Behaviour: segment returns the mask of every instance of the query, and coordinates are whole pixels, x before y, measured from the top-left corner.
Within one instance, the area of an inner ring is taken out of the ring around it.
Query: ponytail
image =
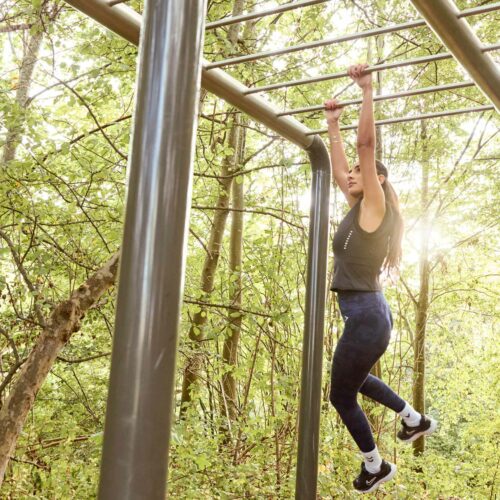
[[[394,218],[393,223],[392,230],[389,236],[388,251],[383,265],[383,269],[398,269],[401,262],[402,254],[402,240],[404,229],[404,222],[400,210],[398,197],[393,187],[387,178],[388,172],[384,164],[378,160],[376,160],[377,173],[385,176],[385,180],[382,185],[387,203],[391,206]]]

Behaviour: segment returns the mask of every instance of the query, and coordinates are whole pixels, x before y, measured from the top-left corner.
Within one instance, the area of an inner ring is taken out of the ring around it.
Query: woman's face
[[[355,197],[360,197],[363,193],[363,180],[359,164],[356,166],[349,170],[348,177],[348,190],[349,194]],[[379,173],[378,177],[380,184],[384,184],[385,176]]]

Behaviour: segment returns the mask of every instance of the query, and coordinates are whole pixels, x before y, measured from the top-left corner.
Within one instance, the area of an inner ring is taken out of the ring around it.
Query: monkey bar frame
[[[71,5],[135,45],[140,45],[140,66],[129,170],[128,188],[113,350],[99,494],[100,499],[164,499],[168,466],[168,443],[170,434],[180,307],[182,299],[186,241],[191,191],[191,179],[196,109],[201,74],[201,86],[218,96],[305,150],[311,159],[312,181],[301,383],[296,490],[296,499],[315,499],[317,486],[320,406],[321,402],[322,352],[328,247],[330,163],[326,148],[318,134],[291,117],[280,114],[266,100],[249,94],[262,90],[249,89],[228,74],[200,58],[205,0],[178,1],[174,0],[147,1],[144,13],[144,28],[141,32],[142,16],[114,0],[65,0]],[[395,119],[401,121],[421,119],[445,115],[433,114]],[[224,20],[224,24],[249,20],[246,15]],[[481,86],[483,78],[480,71],[473,74],[474,82]],[[377,34],[370,30],[355,37],[360,38]],[[316,2],[294,2],[295,8]],[[183,68],[186,53],[191,63]],[[455,114],[472,110],[455,110],[446,114]],[[493,62],[485,59],[481,66],[487,66]],[[380,33],[397,29],[393,26],[388,28]],[[494,11],[493,4],[483,8]],[[486,106],[473,111],[491,109]],[[440,59],[452,56],[439,54]],[[474,47],[482,53],[487,49]],[[174,120],[177,127],[168,126]]]

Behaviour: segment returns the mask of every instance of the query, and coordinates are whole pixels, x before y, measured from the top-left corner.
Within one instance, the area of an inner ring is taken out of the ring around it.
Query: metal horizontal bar
[[[348,41],[360,39],[376,35],[389,33],[423,26],[427,25],[425,19],[420,19],[399,24],[376,28],[357,33],[350,34],[328,39],[298,45],[276,50],[257,53],[223,60],[214,62],[208,64],[207,69],[233,65],[275,56],[333,44]],[[500,2],[495,4],[468,9],[465,10],[460,13],[461,17],[471,16],[500,9]]]
[[[252,88],[247,91],[247,94],[251,94],[261,92],[283,88],[313,83],[347,77],[348,75],[347,71],[343,71],[304,79],[278,83]],[[453,55],[449,53],[440,53],[430,56],[424,56],[390,63],[386,63],[370,66],[365,70],[371,72],[372,72],[412,65],[420,64],[430,62],[447,59],[451,59]],[[496,44],[494,45],[485,46],[481,49],[484,51],[490,51],[500,49],[500,44]]]
[[[204,66],[202,72],[202,86],[206,89],[247,114],[270,129],[304,149],[309,148],[313,142],[313,138],[307,133],[311,130],[292,117],[276,117],[278,111],[263,99],[257,96],[250,96],[244,95],[249,88],[223,71],[218,69],[208,71]],[[106,0],[66,0],[66,2],[132,43],[138,46],[141,27],[141,15],[124,5],[118,5],[114,7],[110,7]]]
[[[376,35],[395,32],[401,30],[424,26],[426,24],[424,20],[416,20],[405,23],[372,29],[362,32],[352,34],[344,35],[338,37],[311,42],[276,50],[257,53],[223,60],[208,64],[208,69],[239,64],[244,62],[248,62],[279,55],[286,54],[313,48],[330,45],[337,43],[365,38]]]
[[[484,53],[481,42],[467,22],[462,19],[465,11],[460,12],[454,3],[450,0],[411,0],[415,7],[442,42],[448,49],[454,57],[463,67],[485,95],[494,104],[496,109],[500,112],[500,71],[494,60],[489,55]],[[500,7],[500,3],[496,3],[495,7]],[[493,9],[493,5],[485,6]]]
[[[205,26],[206,30],[232,24],[239,23],[250,20],[264,17],[283,12],[297,9],[329,1],[330,0],[302,0],[304,1],[291,2],[281,6],[261,11],[225,18],[212,22],[206,24]]]
[[[375,125],[378,126],[420,120],[454,115],[493,110],[495,109],[493,105],[486,105],[474,108],[468,108],[431,113],[413,116],[409,116],[375,121]],[[319,129],[309,132],[311,135],[328,133],[328,128]],[[340,130],[353,130],[358,128],[358,125],[347,125],[340,127]]]
[[[140,30],[142,17],[139,13],[124,5],[110,6],[107,0],[66,0],[67,3],[88,16],[94,19],[107,28],[137,46],[139,43]]]
[[[261,98],[255,98],[258,96],[246,96],[245,93],[248,88],[222,70],[207,70],[202,68],[202,86],[206,89],[250,116],[285,138],[306,149],[310,146],[312,138],[308,136],[309,129],[298,121],[291,117],[277,117],[277,110],[271,106],[268,102]]]
[[[481,51],[484,52],[488,52],[498,50],[500,49],[500,43],[495,43],[497,44],[483,45],[481,47]]]
[[[459,18],[461,18],[477,14],[482,14],[494,11],[499,10],[500,6],[500,3],[496,2],[498,3],[487,4],[477,7],[472,8],[459,12],[457,16]]]
[[[389,100],[412,96],[420,95],[442,91],[452,90],[474,86],[475,82],[459,82],[461,83],[456,83],[410,90],[397,93],[373,96],[373,101],[378,101]],[[287,116],[302,113],[325,110],[324,104],[318,105],[288,110],[278,113],[278,116]],[[344,107],[362,103],[362,99],[354,99],[352,100],[342,101],[338,102],[339,106]]]
[[[285,82],[281,82],[274,84],[252,88],[249,89],[248,94],[251,94],[266,91],[319,82],[347,77],[348,75],[347,71],[343,71],[341,72],[333,73],[304,79]],[[452,55],[447,53],[442,53],[431,56],[424,56],[391,63],[386,63],[377,65],[369,66],[366,71],[372,72],[395,68],[446,59],[452,58]]]

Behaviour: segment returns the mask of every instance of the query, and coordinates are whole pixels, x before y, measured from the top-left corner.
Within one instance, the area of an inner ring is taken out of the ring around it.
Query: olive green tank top
[[[358,221],[361,202],[361,198],[350,210],[341,222],[333,238],[334,268],[334,273],[330,290],[334,291],[341,290],[378,291],[382,289],[379,279],[381,268],[388,251],[389,237],[391,233],[395,218],[392,207],[386,202],[386,211],[382,223],[374,232],[367,232],[360,227]]]

